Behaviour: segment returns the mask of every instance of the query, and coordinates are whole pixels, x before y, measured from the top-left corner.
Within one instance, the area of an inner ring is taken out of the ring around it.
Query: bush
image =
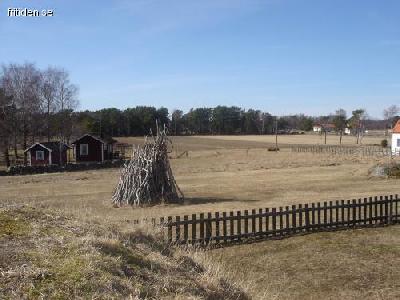
[[[270,147],[269,146],[268,151],[280,151],[280,149],[275,147]]]
[[[381,141],[381,145],[383,148],[387,148],[388,147],[388,143],[387,139],[384,139]]]

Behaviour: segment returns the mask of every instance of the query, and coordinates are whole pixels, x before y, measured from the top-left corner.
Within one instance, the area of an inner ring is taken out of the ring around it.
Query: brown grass
[[[144,228],[138,228],[128,233],[122,233],[117,228],[103,224],[88,223],[48,211],[37,210],[25,207],[0,210],[0,294],[2,299],[69,299],[74,298],[117,299],[236,299],[248,299],[245,293],[237,286],[223,280],[218,273],[213,271],[211,266],[203,266],[195,262],[185,252],[172,249],[159,238],[154,230],[150,232]]]
[[[398,266],[400,262],[400,225],[390,227],[371,229],[364,229],[327,233],[320,233],[291,238],[284,240],[262,242],[257,244],[237,246],[211,251],[207,253],[212,259],[219,262],[227,272],[227,276],[237,281],[250,279],[253,284],[249,290],[254,299],[398,299],[400,295],[400,284],[398,280],[400,273]]]
[[[145,216],[178,215],[212,211],[225,211],[278,206],[316,201],[337,200],[399,193],[397,179],[370,178],[367,171],[381,159],[294,153],[285,148],[277,153],[267,151],[262,143],[243,140],[230,141],[223,138],[179,137],[178,147],[189,151],[189,157],[170,160],[178,183],[186,195],[185,205],[163,205],[147,208],[112,208],[110,198],[118,177],[118,170],[104,170],[70,173],[48,174],[30,176],[0,177],[0,206],[5,207],[22,204],[55,212],[58,216],[70,215],[73,219],[109,227],[117,226],[122,235],[130,232],[135,228],[131,221]],[[195,252],[191,254],[192,259],[205,265],[216,266],[210,273],[224,275],[234,282],[241,282],[254,298],[283,299],[297,298],[301,299],[338,298],[350,299],[359,298],[398,298],[398,283],[392,278],[398,278],[400,274],[392,264],[399,263],[399,227],[378,228],[334,233],[321,233],[277,241],[271,241],[222,249],[205,253]]]

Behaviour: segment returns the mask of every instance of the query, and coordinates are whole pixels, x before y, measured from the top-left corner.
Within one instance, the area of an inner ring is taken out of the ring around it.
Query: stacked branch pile
[[[141,206],[158,204],[163,203],[181,203],[183,200],[183,195],[176,182],[172,173],[168,157],[168,145],[170,141],[167,136],[166,129],[160,130],[157,125],[157,135],[150,139],[146,138],[144,145],[142,147],[138,146],[133,152],[131,160],[125,164],[121,170],[121,175],[112,197],[113,205],[120,206],[128,204],[134,206]]]

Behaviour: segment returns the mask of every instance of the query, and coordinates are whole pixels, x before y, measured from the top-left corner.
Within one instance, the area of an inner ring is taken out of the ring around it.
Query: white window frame
[[[88,144],[80,144],[80,156],[88,156],[89,151],[88,148]],[[83,150],[85,149],[86,151]]]
[[[45,159],[44,151],[42,150],[37,150],[35,153],[36,160],[39,161],[44,161]],[[41,155],[38,155],[39,154]]]

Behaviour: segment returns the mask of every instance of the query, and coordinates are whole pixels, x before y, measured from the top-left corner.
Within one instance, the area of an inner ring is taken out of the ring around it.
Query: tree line
[[[288,133],[292,130],[301,131],[310,131],[315,123],[324,124],[333,124],[336,132],[341,138],[346,128],[350,128],[359,142],[365,129],[381,129],[390,128],[397,119],[400,111],[399,106],[393,105],[383,111],[384,120],[371,120],[364,109],[355,109],[349,118],[344,109],[338,109],[335,113],[325,116],[314,117],[301,114],[277,117],[267,112],[253,109],[245,109],[235,106],[224,106],[193,108],[185,113],[177,108],[171,112],[165,107],[158,108],[147,106],[138,106],[122,110],[115,108],[108,108],[95,111],[75,111],[79,106],[77,86],[70,81],[69,73],[62,68],[51,67],[41,70],[31,63],[2,65],[0,76],[0,149],[9,166],[9,148],[17,159],[20,155],[18,148],[25,149],[34,142],[55,140],[70,143],[72,138],[85,133],[91,133],[101,137],[110,136],[143,136],[155,131],[156,121],[167,126],[171,135],[202,135],[263,134]],[[323,127],[321,134],[326,133]]]

